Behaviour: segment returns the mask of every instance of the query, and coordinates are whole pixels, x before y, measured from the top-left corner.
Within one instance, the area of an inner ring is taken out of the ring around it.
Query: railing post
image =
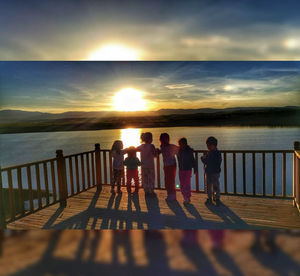
[[[295,141],[294,144],[293,163],[293,196],[294,200],[293,202],[294,206],[298,208],[299,212],[300,210],[300,155],[299,151],[300,149],[300,143],[299,141]]]
[[[101,172],[101,163],[100,148],[100,144],[98,143],[96,144],[95,145],[95,159],[96,175],[96,181],[97,189],[101,190],[102,189]]]
[[[6,229],[6,221],[4,205],[4,196],[2,184],[2,179],[1,166],[0,168],[0,223],[1,229]]]
[[[67,204],[67,193],[68,195],[67,188],[66,169],[65,163],[65,159],[63,155],[63,151],[61,150],[56,150],[57,166],[58,183],[59,193],[60,206],[64,208]]]

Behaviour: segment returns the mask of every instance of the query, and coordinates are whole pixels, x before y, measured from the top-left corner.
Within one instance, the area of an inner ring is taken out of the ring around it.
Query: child
[[[220,204],[220,185],[219,180],[221,169],[221,164],[222,160],[221,153],[217,148],[217,140],[216,138],[211,136],[212,137],[208,137],[206,141],[207,147],[209,151],[202,156],[201,155],[201,160],[204,164],[205,168],[205,178],[207,194],[208,197],[206,201],[206,204],[210,204],[212,203],[212,193],[214,194],[214,198],[213,198],[216,202],[216,205],[219,206]]]
[[[143,144],[137,147],[136,150],[141,152],[141,158],[142,178],[142,182],[145,193],[145,195],[155,196],[154,189],[155,174],[154,163],[154,158],[156,155],[156,151],[154,146],[152,143],[153,140],[152,133],[148,132],[141,134],[141,139]]]
[[[131,194],[131,185],[132,179],[134,179],[135,187],[135,189],[134,194],[138,194],[139,186],[138,166],[142,165],[141,164],[140,160],[136,157],[136,150],[134,147],[130,147],[127,151],[128,155],[124,162],[124,166],[128,167],[127,168],[126,175],[127,175],[127,179],[126,183],[127,189],[128,194]]]
[[[122,193],[121,188],[121,179],[123,171],[123,161],[124,155],[123,146],[123,142],[119,140],[115,140],[112,146],[111,153],[111,154],[113,158],[113,179],[111,185],[111,193],[114,194],[115,194],[114,187],[116,183],[117,185],[117,193],[121,194]]]
[[[192,168],[194,169],[194,173],[198,172],[197,171],[196,161],[195,161],[193,149],[188,146],[186,138],[181,138],[178,142],[179,146],[179,150],[177,156],[179,167],[179,173],[180,187],[182,194],[184,198],[184,204],[190,203],[191,191],[191,184]]]
[[[179,148],[175,145],[169,143],[170,139],[169,135],[166,133],[162,133],[159,138],[161,143],[160,150],[158,148],[158,153],[162,153],[164,166],[164,174],[165,186],[167,190],[167,195],[168,193],[166,200],[176,200],[175,178],[176,176],[176,161],[175,156],[178,152]]]

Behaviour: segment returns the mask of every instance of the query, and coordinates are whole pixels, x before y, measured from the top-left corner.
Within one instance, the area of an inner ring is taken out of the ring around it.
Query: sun
[[[114,110],[121,111],[141,111],[146,110],[146,102],[143,98],[143,92],[134,88],[127,87],[129,88],[124,88],[115,94],[113,104]]]
[[[135,60],[139,60],[140,58],[140,54],[138,50],[134,49],[118,44],[107,44],[109,45],[104,45],[89,54],[88,59],[91,60],[111,60],[118,61]]]

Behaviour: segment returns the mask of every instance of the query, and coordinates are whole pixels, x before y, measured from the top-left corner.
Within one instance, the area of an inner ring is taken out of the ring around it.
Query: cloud
[[[173,84],[169,85],[164,86],[169,89],[182,89],[194,87],[194,85],[192,84]]]

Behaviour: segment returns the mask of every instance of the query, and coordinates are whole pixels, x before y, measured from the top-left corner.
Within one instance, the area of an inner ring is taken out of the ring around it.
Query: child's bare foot
[[[112,188],[111,190],[111,194],[115,194],[115,190]]]
[[[189,204],[191,202],[190,199],[186,199],[188,200],[184,200],[183,204]]]

